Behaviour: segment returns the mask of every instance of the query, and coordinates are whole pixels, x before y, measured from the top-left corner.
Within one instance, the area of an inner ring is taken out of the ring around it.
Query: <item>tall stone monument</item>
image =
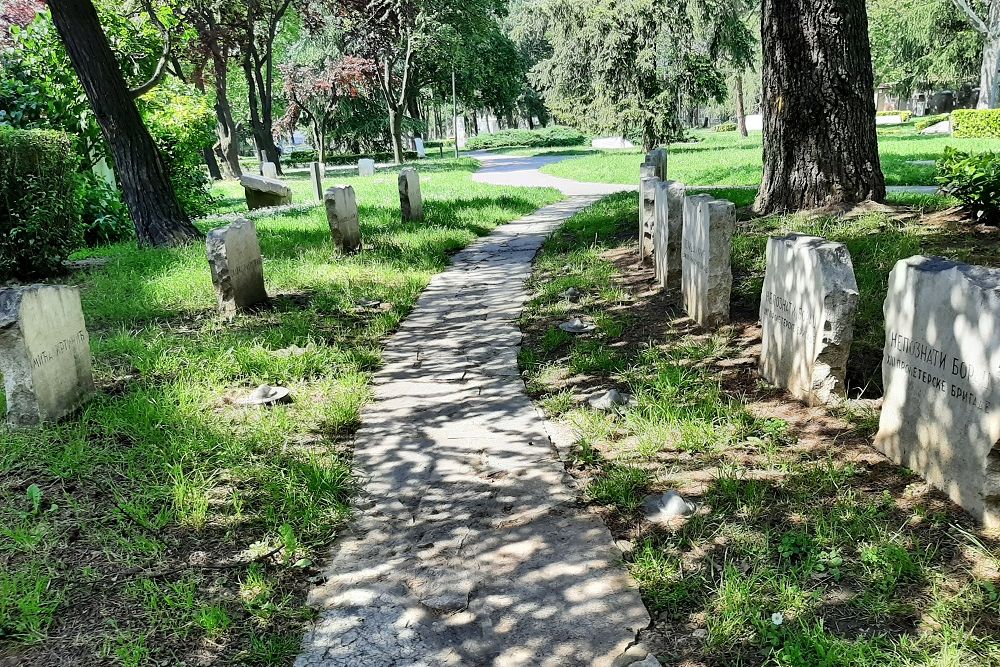
[[[682,272],[681,261],[685,188],[683,184],[673,181],[658,181],[655,186],[654,197],[654,265],[656,269],[656,276],[659,286],[679,298],[681,291],[681,276]]]
[[[375,172],[375,161],[372,159],[363,158],[358,160],[358,173],[360,177],[374,176]]]
[[[655,221],[654,201],[655,185],[659,180],[655,175],[655,166],[643,163],[640,168],[639,207],[639,257],[640,263],[646,263],[653,257],[653,236]]]
[[[735,228],[735,206],[731,202],[713,199],[710,195],[696,195],[685,198],[682,243],[682,286],[683,304],[688,315],[702,326],[713,327],[728,323],[732,280],[731,263],[731,241]]]
[[[859,295],[850,255],[845,245],[801,234],[769,238],[766,251],[766,268],[760,308],[762,335],[760,366],[763,377],[771,383],[787,389],[792,396],[810,406],[833,402],[844,395],[846,367],[853,337],[854,321]]]
[[[418,221],[423,219],[422,199],[418,174],[415,169],[408,167],[401,170],[398,179],[398,187],[401,206],[402,217],[404,221]]]
[[[1000,269],[968,265],[937,257],[917,256],[898,261],[890,274],[883,310],[885,317],[885,344],[882,365],[884,396],[875,446],[896,462],[917,472],[990,528],[1000,527],[1000,314]]]
[[[0,368],[5,384],[7,421],[12,427],[26,427],[59,420],[77,409],[90,398],[94,391],[89,340],[82,311],[79,291],[76,287],[44,285],[33,285],[0,289]]]
[[[241,219],[227,226],[211,230],[207,236],[207,255],[216,292],[219,312],[230,318],[240,311],[268,299],[263,278],[262,257],[254,223],[246,219]]]
[[[325,164],[318,162],[310,162],[310,178],[313,191],[317,199],[323,201],[324,195],[323,180],[325,176]]]
[[[327,218],[334,244],[344,253],[354,252],[360,249],[361,243],[358,209],[354,189],[349,185],[340,185],[329,188],[325,193],[324,200]]]

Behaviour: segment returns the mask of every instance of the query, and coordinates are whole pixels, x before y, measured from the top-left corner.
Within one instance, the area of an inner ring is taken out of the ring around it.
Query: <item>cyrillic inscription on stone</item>
[[[328,222],[334,243],[342,252],[349,253],[360,249],[361,243],[358,208],[353,187],[349,185],[341,185],[330,188],[326,191],[324,199]]]
[[[735,207],[731,202],[713,199],[709,194],[685,197],[682,242],[682,291],[684,307],[689,316],[703,326],[712,327],[729,322],[729,305],[732,281],[731,264],[731,239],[735,229]]]
[[[423,219],[422,199],[420,187],[419,176],[415,169],[408,167],[401,170],[398,179],[398,187],[403,220],[418,221]]]
[[[918,256],[898,261],[890,275],[884,308],[886,337],[882,365],[884,396],[875,446],[896,462],[914,470],[989,527],[1000,526],[1000,332],[1000,270],[964,264],[942,258]]]
[[[3,376],[6,394],[7,420],[13,427],[25,427],[58,420],[80,407],[94,392],[89,339],[82,312],[79,289],[67,286],[35,285],[0,289],[0,372]]]
[[[243,218],[227,226],[210,231],[207,236],[207,254],[220,312],[227,316],[267,300],[262,267],[262,257],[254,223]]]
[[[810,405],[827,403],[843,395],[847,362],[853,337],[853,328],[859,294],[850,255],[845,245],[812,236],[791,234],[768,239],[766,254],[766,268],[760,308],[762,330],[761,373],[767,381],[787,389],[792,396]]]

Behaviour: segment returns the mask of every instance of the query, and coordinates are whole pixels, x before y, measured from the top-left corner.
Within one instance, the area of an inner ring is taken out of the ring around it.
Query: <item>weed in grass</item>
[[[610,505],[624,513],[634,512],[641,504],[643,498],[647,491],[652,480],[649,472],[642,468],[616,464],[605,467],[599,473],[588,485],[586,492],[588,497],[595,502],[605,505]]]
[[[541,404],[547,415],[552,416],[557,416],[563,414],[574,408],[575,402],[575,398],[572,392],[568,390],[564,390],[548,396],[541,400]]]
[[[43,640],[54,615],[62,600],[62,592],[55,583],[50,573],[39,565],[34,565],[18,568],[6,568],[0,571],[0,637],[27,643],[37,642]]]
[[[195,617],[195,623],[205,632],[206,636],[212,638],[217,637],[225,633],[232,624],[232,620],[225,608],[219,605],[207,605],[198,610]]]
[[[681,562],[676,556],[668,555],[664,548],[647,539],[633,551],[629,571],[639,586],[643,598],[652,611],[666,613],[674,619],[678,619],[688,612],[697,599],[699,589],[704,585],[700,573],[696,571],[682,571]]]

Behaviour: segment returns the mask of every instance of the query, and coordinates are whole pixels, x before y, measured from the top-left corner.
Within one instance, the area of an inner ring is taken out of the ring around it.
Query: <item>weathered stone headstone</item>
[[[1000,416],[1000,270],[964,264],[941,258],[918,256],[898,261],[889,276],[887,296],[883,307],[886,334],[882,368],[884,395],[875,446],[896,462],[915,471],[990,528],[1000,527]]]
[[[655,175],[655,166],[644,162],[640,168],[639,207],[639,259],[641,264],[652,258],[653,248],[653,228],[655,223],[654,198],[654,190],[657,179]]]
[[[654,175],[661,180],[667,180],[668,176],[668,151],[664,148],[657,148],[647,154],[645,164],[654,166]]]
[[[349,185],[340,185],[329,188],[325,193],[324,200],[327,218],[334,244],[343,252],[348,253],[356,251],[361,247],[358,210],[354,189]]]
[[[363,158],[358,160],[358,170],[359,176],[373,176],[375,173],[375,161],[372,159],[367,159]]]
[[[323,200],[324,196],[323,179],[325,175],[325,164],[318,162],[310,162],[310,176],[314,194],[318,200]]]
[[[829,403],[844,395],[846,367],[852,341],[855,316],[859,295],[850,255],[845,245],[806,235],[791,234],[786,236],[769,238],[767,246],[765,278],[761,297],[760,318],[762,327],[761,372],[767,381],[787,389],[792,396],[810,405]]]
[[[413,141],[415,151],[418,157],[418,158],[422,159],[426,158],[426,151],[424,143],[422,139],[416,136]]]
[[[244,173],[240,178],[240,183],[244,187],[248,210],[292,204],[292,192],[290,188],[279,180]]]
[[[418,173],[412,168],[408,167],[401,170],[398,179],[398,187],[403,220],[410,220],[417,221],[423,219],[422,200]]]
[[[0,372],[3,376],[6,393],[7,422],[15,427],[25,427],[58,420],[80,407],[94,392],[89,339],[82,311],[79,290],[68,286],[34,285],[0,289]]]
[[[713,199],[710,195],[698,195],[685,198],[682,240],[682,291],[684,307],[689,316],[703,326],[712,327],[728,322],[732,280],[731,265],[731,239],[735,229],[735,207],[731,202]]]
[[[658,181],[655,186],[654,197],[654,262],[658,284],[679,298],[681,291],[681,276],[682,272],[681,261],[685,188],[683,184],[673,181]]]
[[[207,255],[216,292],[219,310],[223,315],[230,316],[241,310],[267,300],[263,276],[262,257],[254,223],[250,220],[242,219],[227,226],[212,230],[207,234]]]
[[[266,178],[275,179],[277,178],[277,168],[275,164],[271,162],[266,161],[261,163],[261,168],[262,176]]]

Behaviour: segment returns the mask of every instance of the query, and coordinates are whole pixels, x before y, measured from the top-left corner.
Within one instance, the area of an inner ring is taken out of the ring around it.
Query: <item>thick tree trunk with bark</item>
[[[165,162],[144,124],[103,30],[91,0],[50,0],[49,5],[54,23],[66,48],[71,62],[83,86],[112,154],[123,195],[136,229],[138,242],[143,245],[161,246],[183,244],[200,237],[198,230],[193,226],[177,200]]]
[[[885,196],[885,183],[879,160],[875,123],[874,90],[865,0],[762,0],[764,163],[762,183],[754,209],[762,213],[789,211],[870,200],[881,201]]]
[[[226,60],[219,54],[213,55],[214,79],[216,97],[215,108],[220,151],[223,156],[225,168],[231,177],[238,178],[242,175],[242,168],[239,162],[239,140],[236,126],[232,113],[227,90],[228,73]]]
[[[210,177],[214,180],[222,180],[222,174],[214,152],[211,147],[206,147],[203,151],[204,159],[209,172]]]
[[[748,131],[746,125],[745,103],[744,96],[742,75],[737,75],[735,79],[736,97],[736,112],[738,129],[742,137],[748,137]]]
[[[971,25],[982,35],[984,41],[981,66],[980,87],[977,108],[981,109],[996,108],[1000,102],[1000,0],[986,0],[980,5],[976,5],[968,0],[953,0],[955,4],[966,16]],[[980,16],[980,8],[985,4],[985,16]]]

